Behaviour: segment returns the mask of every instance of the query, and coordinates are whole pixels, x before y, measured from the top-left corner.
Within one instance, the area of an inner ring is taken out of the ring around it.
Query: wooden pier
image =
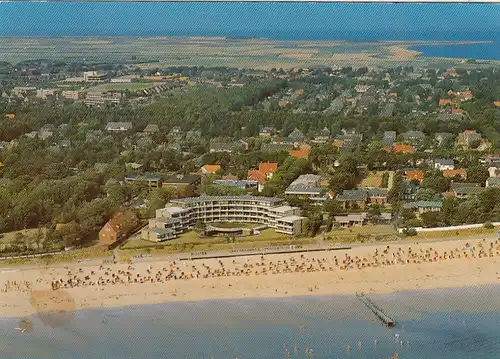
[[[367,297],[366,297],[362,294],[357,294],[358,299],[374,313],[386,326],[391,327],[395,326],[396,325],[396,321],[388,315],[372,301]]]

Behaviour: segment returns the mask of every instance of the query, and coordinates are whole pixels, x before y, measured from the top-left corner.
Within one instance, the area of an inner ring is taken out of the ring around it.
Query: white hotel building
[[[301,216],[299,208],[289,206],[280,198],[243,195],[241,196],[208,196],[192,197],[172,200],[166,207],[156,211],[156,218],[150,220],[148,227],[143,230],[142,235],[143,239],[159,242],[175,238],[183,232],[194,228],[198,220],[208,223],[215,222],[250,222],[262,224],[275,229],[276,232],[293,235],[302,233],[306,218]]]

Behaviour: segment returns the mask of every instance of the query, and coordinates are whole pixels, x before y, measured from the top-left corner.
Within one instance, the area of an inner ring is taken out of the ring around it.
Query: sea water
[[[500,359],[500,305],[498,297],[500,286],[398,293],[370,297],[398,321],[395,328],[384,327],[355,296],[334,296],[208,301],[77,311],[72,321],[58,326],[47,326],[36,316],[32,316],[33,330],[30,334],[14,330],[20,319],[4,319],[0,321],[2,336],[0,344],[0,359],[59,358],[90,359],[139,358],[234,359],[270,359],[287,358],[288,351],[291,358],[307,358],[306,349],[313,349],[309,357],[328,359],[338,358],[363,359],[390,358],[396,351],[401,359],[471,359],[475,358]]]

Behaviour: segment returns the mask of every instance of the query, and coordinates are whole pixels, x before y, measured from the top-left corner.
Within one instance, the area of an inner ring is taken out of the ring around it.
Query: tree
[[[441,217],[441,213],[436,211],[429,211],[431,212],[426,212],[421,214],[420,217],[424,226],[427,227],[437,227],[441,225],[442,224]]]
[[[485,184],[483,183],[488,179],[489,175],[489,174],[488,170],[484,167],[480,165],[476,165],[468,168],[467,173],[467,178],[468,182]]]
[[[445,192],[449,187],[450,183],[450,179],[444,177],[440,171],[433,171],[425,173],[424,178],[421,184],[421,188],[431,189],[438,193]]]
[[[441,195],[438,193],[432,188],[423,188],[419,189],[416,195],[416,200],[421,201],[436,201],[440,199]]]

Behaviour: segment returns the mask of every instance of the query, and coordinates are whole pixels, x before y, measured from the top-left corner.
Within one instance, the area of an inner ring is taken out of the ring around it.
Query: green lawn
[[[38,229],[34,228],[35,229],[29,229],[18,231],[9,232],[0,234],[0,250],[3,250],[5,247],[10,245],[17,240],[21,240],[25,243],[32,248],[37,248],[36,239],[38,232],[42,241],[45,236],[46,230],[45,228]]]
[[[215,222],[213,223],[208,223],[208,225],[211,225],[215,227],[224,228],[253,228],[258,226],[261,225],[256,223],[242,222]]]
[[[129,239],[120,249],[135,252],[147,251],[164,252],[183,252],[209,250],[225,250],[237,248],[248,248],[261,247],[269,245],[304,244],[313,242],[312,238],[304,238],[300,239],[276,232],[272,229],[265,229],[257,235],[237,237],[232,240],[227,237],[200,237],[197,232],[191,231],[184,233],[176,239],[160,243],[156,243],[143,240],[138,237]]]

